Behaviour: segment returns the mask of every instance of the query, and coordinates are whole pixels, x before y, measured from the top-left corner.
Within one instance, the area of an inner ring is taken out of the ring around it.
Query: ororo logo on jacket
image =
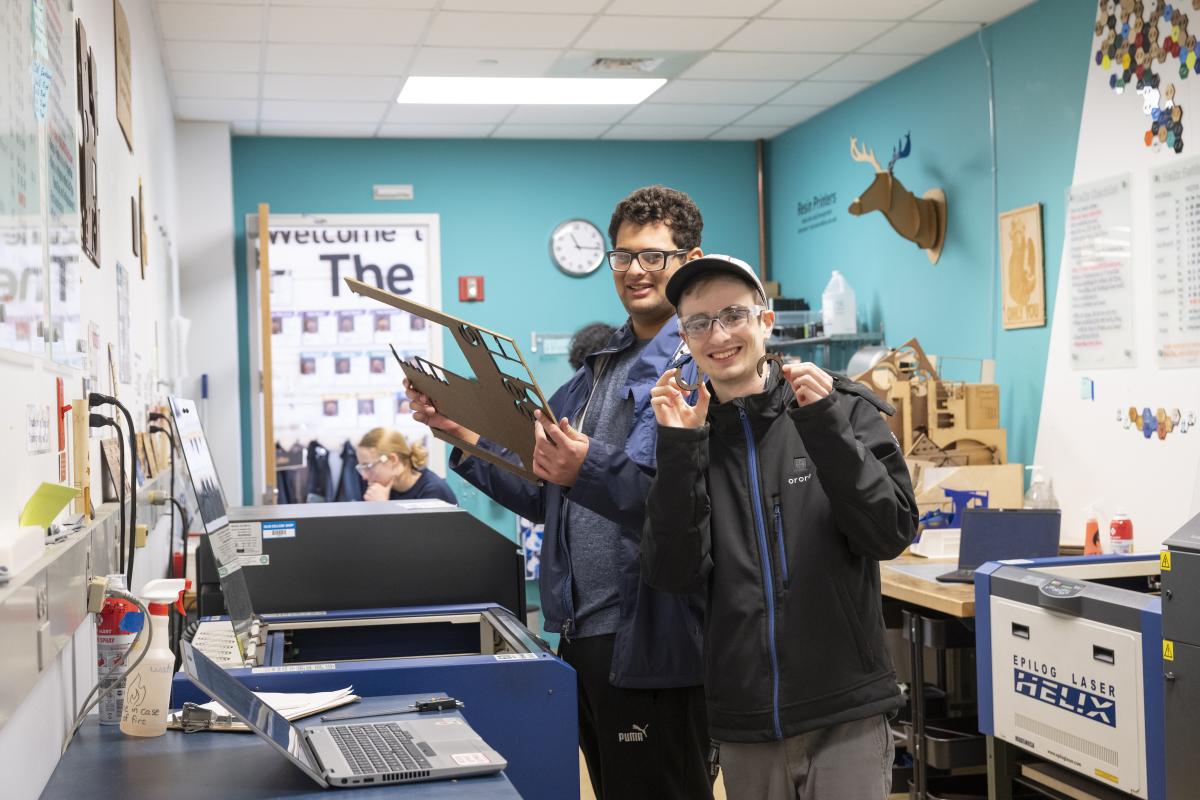
[[[631,726],[632,731],[628,732],[618,732],[618,738],[619,742],[642,742],[646,740],[648,736],[648,730],[649,724],[640,726],[635,724]]]

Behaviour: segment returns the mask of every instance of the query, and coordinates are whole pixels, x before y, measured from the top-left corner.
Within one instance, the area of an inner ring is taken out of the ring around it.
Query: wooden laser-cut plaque
[[[539,409],[552,421],[554,416],[516,344],[511,338],[357,280],[345,278],[346,285],[357,294],[374,299],[448,328],[476,376],[472,378],[462,377],[419,356],[408,363],[396,356],[403,372],[414,388],[428,396],[440,413],[489,440],[505,447],[517,455],[522,463],[515,464],[493,453],[432,428],[435,437],[535,483],[541,482],[532,472],[534,441],[534,411]]]
[[[76,20],[76,42],[77,92],[81,134],[79,144],[79,181],[81,224],[81,248],[96,267],[100,267],[100,229],[99,225],[97,147],[98,128],[96,70],[93,52],[87,42],[87,35],[81,21]]]

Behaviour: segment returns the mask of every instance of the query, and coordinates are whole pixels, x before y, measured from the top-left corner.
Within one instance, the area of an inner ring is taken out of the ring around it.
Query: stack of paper
[[[288,719],[292,721],[358,701],[360,697],[354,694],[352,686],[328,692],[306,693],[281,693],[255,692],[256,696]],[[210,730],[239,731],[249,731],[247,727],[237,719],[227,723],[221,722],[213,725]],[[209,711],[218,717],[230,717],[230,712],[218,701],[212,701],[199,707]],[[180,713],[174,713],[170,719],[170,728],[180,728]]]

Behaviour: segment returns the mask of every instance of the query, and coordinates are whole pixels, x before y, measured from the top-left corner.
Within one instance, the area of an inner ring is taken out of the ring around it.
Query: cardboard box
[[[998,384],[966,384],[966,427],[970,429],[993,429],[999,427],[999,416],[1000,396]]]
[[[951,504],[943,489],[988,491],[988,508],[1021,508],[1023,504],[1023,465],[1015,464],[937,467],[923,461],[908,460],[920,515],[935,509],[951,510]]]

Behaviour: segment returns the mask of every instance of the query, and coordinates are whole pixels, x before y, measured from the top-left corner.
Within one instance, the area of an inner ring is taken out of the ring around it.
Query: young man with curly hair
[[[706,761],[709,742],[702,684],[701,596],[656,591],[640,579],[638,557],[646,499],[654,469],[656,425],[649,392],[663,370],[679,367],[696,374],[673,320],[675,310],[664,294],[668,279],[687,261],[701,256],[702,215],[687,194],[657,185],[634,191],[615,208],[608,231],[614,248],[608,254],[615,292],[630,317],[549,401],[557,419],[540,418],[534,428],[536,441],[533,470],[545,483],[539,487],[456,449],[449,460],[453,469],[496,501],[525,518],[545,522],[540,578],[541,601],[546,629],[561,634],[560,656],[577,670],[580,743],[598,800],[694,800],[712,796]],[[500,454],[504,450],[438,413],[425,396],[407,387],[416,419]]]

